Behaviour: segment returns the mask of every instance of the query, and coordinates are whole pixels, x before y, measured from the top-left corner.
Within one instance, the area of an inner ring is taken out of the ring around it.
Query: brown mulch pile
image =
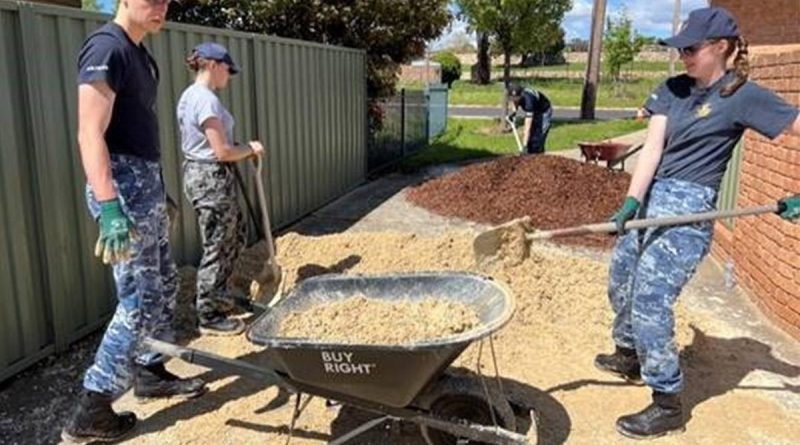
[[[415,204],[441,215],[457,217],[488,224],[498,224],[527,215],[536,229],[545,230],[607,221],[621,203],[630,182],[629,174],[558,156],[539,156],[507,157],[494,161],[465,167],[457,172],[424,183],[410,190],[407,198]],[[612,245],[614,238],[606,235],[595,235],[575,238],[561,238],[559,242],[596,247],[608,247]]]

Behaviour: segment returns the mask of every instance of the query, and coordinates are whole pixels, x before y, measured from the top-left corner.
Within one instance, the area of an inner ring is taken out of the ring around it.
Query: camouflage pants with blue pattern
[[[612,337],[617,346],[636,350],[641,366],[642,377],[646,384],[657,391],[671,394],[680,392],[683,387],[683,376],[680,368],[678,352],[674,337],[674,321],[673,306],[682,289],[708,251],[713,233],[713,224],[709,222],[688,225],[632,230],[619,238],[613,253],[609,274],[609,297],[615,316]],[[639,213],[638,218],[653,218],[711,211],[715,208],[716,190],[689,182],[672,179],[656,179]]]
[[[136,365],[151,365],[163,360],[160,355],[141,349],[141,340],[147,335],[167,341],[174,340],[173,319],[178,281],[177,270],[170,253],[165,195],[159,163],[132,156],[111,155],[113,182],[125,213],[134,223],[140,237],[133,241],[131,260],[113,265],[113,272],[118,302],[115,313],[106,331],[96,354],[94,362],[85,375],[84,388],[118,397],[130,388],[133,382],[134,369]],[[92,216],[97,220],[100,212],[99,204],[87,185],[87,203]]]

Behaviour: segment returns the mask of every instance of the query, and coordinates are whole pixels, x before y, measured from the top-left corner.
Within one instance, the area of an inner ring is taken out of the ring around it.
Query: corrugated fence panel
[[[0,381],[42,357],[62,348],[105,323],[115,305],[110,271],[91,255],[98,229],[86,210],[84,178],[77,142],[77,117],[76,56],[85,37],[109,18],[73,9],[0,1],[0,101],[6,109],[0,115],[0,321]],[[168,193],[179,203],[180,216],[171,233],[174,257],[179,264],[195,264],[201,254],[198,228],[193,210],[183,195],[181,142],[174,110],[182,92],[194,79],[183,62],[191,49],[202,41],[215,41],[227,46],[242,70],[219,95],[236,119],[235,137],[240,143],[259,139],[267,149],[265,176],[273,229],[293,222],[361,183],[365,177],[366,136],[365,53],[361,51],[272,37],[171,23],[160,34],[145,41],[160,66],[158,105],[164,179]],[[252,164],[240,163],[239,169],[260,226]]]
[[[0,102],[5,109],[0,114],[0,194],[0,381],[52,351],[52,334],[48,326],[50,318],[41,296],[45,288],[41,280],[42,269],[38,261],[39,249],[35,227],[34,193],[29,177],[31,171],[30,152],[35,149],[31,136],[28,117],[30,113],[25,87],[17,82],[24,77],[24,70],[19,62],[22,58],[22,32],[18,19],[17,5],[0,4]]]

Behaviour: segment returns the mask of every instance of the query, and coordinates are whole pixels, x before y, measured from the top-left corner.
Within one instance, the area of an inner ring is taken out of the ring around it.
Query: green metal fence
[[[428,96],[425,91],[401,89],[399,93],[392,97],[379,101],[378,105],[382,113],[382,120],[380,129],[370,136],[368,151],[368,171],[373,172],[380,171],[395,164],[400,160],[409,155],[414,153],[427,146],[429,117],[428,108]]]
[[[84,182],[76,140],[76,56],[84,38],[109,17],[73,9],[0,1],[0,181],[0,381],[101,326],[114,308],[111,273],[90,255],[98,230],[84,209]],[[273,224],[283,227],[348,191],[365,179],[367,153],[366,72],[364,51],[237,32],[169,23],[163,32],[145,42],[160,65],[161,77],[158,103],[165,179],[169,193],[179,199],[181,217],[172,234],[174,256],[179,263],[194,263],[199,257],[200,247],[195,216],[183,196],[180,179],[181,159],[174,108],[182,90],[192,81],[182,62],[190,49],[199,42],[212,39],[227,46],[243,69],[220,96],[236,118],[235,137],[241,141],[260,139],[268,150],[265,175]],[[242,167],[249,185],[253,183],[252,170]]]

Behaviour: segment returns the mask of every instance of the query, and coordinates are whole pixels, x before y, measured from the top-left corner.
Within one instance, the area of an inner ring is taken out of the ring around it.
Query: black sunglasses
[[[681,48],[677,48],[678,53],[682,56],[689,57],[693,56],[705,47],[711,45],[721,40],[719,39],[714,39],[710,40],[707,40],[696,44],[689,47]]]

